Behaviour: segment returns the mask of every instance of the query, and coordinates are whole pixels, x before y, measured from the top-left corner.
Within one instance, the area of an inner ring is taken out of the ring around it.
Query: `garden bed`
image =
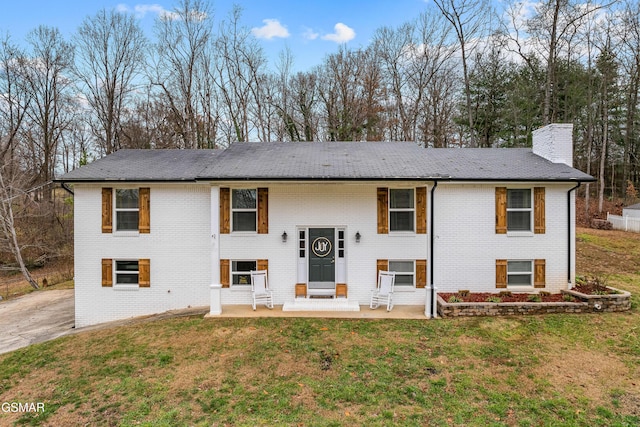
[[[444,293],[438,294],[438,312],[441,317],[526,315],[556,313],[584,313],[625,311],[631,309],[631,293],[599,284],[578,281],[577,286],[570,290],[564,290],[560,293],[552,294],[544,291],[536,294],[504,292],[496,293],[474,293],[470,292]]]

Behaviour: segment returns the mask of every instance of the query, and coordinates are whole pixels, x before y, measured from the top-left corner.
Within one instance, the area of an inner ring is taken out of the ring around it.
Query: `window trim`
[[[115,233],[122,234],[139,234],[140,230],[140,187],[124,187],[122,188],[115,188],[113,192],[114,225],[113,228]],[[127,190],[133,190],[137,191],[138,198],[138,202],[136,208],[120,208],[117,206],[118,198],[118,192]],[[135,229],[119,229],[118,212],[138,212],[138,219]]]
[[[534,287],[535,271],[534,260],[530,259],[508,259],[506,268],[507,272],[507,288],[515,290],[526,289],[530,289]],[[528,262],[531,269],[527,272],[509,272],[509,264],[512,262]],[[509,276],[525,276],[528,275],[530,279],[528,285],[514,285],[509,283]]]
[[[120,259],[114,259],[112,269],[113,267],[113,288],[128,289],[138,289],[140,286],[140,259],[135,259],[124,258]],[[133,262],[137,263],[138,268],[136,273],[132,271],[122,270],[118,270],[117,267],[119,262]],[[137,274],[138,280],[134,283],[118,283],[118,274],[126,274],[130,275],[132,274]]]
[[[506,229],[508,235],[526,235],[526,236],[534,234],[534,224],[535,220],[534,217],[535,213],[534,208],[534,192],[533,188],[528,187],[526,188],[507,188],[506,199]],[[509,191],[521,191],[524,190],[528,190],[529,194],[530,208],[510,208],[508,203],[509,199]],[[529,225],[528,229],[524,230],[511,230],[508,218],[510,212],[529,212]]]
[[[416,289],[416,281],[417,277],[416,266],[416,261],[408,259],[389,259],[387,266],[388,271],[394,271],[397,279],[398,276],[412,276],[412,285],[404,285],[402,284],[398,285],[397,280],[394,286],[394,291],[412,291]],[[404,262],[412,264],[412,272],[399,272],[391,268],[391,264],[395,262]]]
[[[237,290],[251,290],[251,281],[250,277],[248,283],[244,284],[234,284],[234,275],[248,275],[250,276],[250,272],[258,269],[258,259],[229,259],[229,288]],[[235,271],[234,268],[234,264],[239,262],[252,262],[256,265],[254,268],[247,271],[243,271],[239,270]]]
[[[388,230],[389,234],[416,234],[416,224],[417,220],[416,215],[416,187],[407,188],[397,187],[395,188],[388,188],[387,202],[388,222]],[[413,225],[411,230],[392,230],[392,221],[391,217],[392,212],[413,212]],[[412,191],[413,195],[412,201],[413,207],[409,208],[391,208],[391,202],[392,198],[390,192],[398,190]]]
[[[258,192],[258,188],[232,188],[230,191],[230,229],[231,233],[244,234],[254,234],[258,233],[258,226],[259,218],[258,209],[259,201]],[[255,193],[255,208],[234,208],[234,192],[242,190],[253,190]],[[251,212],[255,213],[255,221],[253,230],[235,230],[235,226],[234,215],[237,211],[237,213],[247,212]]]

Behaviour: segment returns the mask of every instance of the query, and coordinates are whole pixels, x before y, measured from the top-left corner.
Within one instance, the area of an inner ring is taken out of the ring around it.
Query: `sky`
[[[288,48],[294,56],[294,69],[304,71],[321,62],[325,55],[336,52],[340,43],[355,48],[367,46],[376,29],[385,26],[395,27],[416,17],[429,6],[430,0],[274,0],[269,1],[253,0],[212,0],[211,4],[214,14],[214,23],[226,18],[234,3],[241,6],[243,10],[241,22],[258,38],[272,67],[277,63],[280,52]],[[135,15],[148,38],[153,38],[153,21],[160,14],[169,12],[177,5],[175,1],[153,0],[140,2],[117,0],[67,0],[63,1],[47,0],[2,0],[0,11],[0,35],[9,34],[14,42],[24,46],[26,35],[39,25],[57,27],[66,38],[70,38],[85,18],[95,15],[101,9],[115,9]]]

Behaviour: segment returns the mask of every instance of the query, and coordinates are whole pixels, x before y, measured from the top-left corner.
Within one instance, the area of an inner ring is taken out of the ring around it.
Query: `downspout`
[[[433,318],[434,316],[434,309],[436,306],[435,296],[434,275],[434,214],[435,208],[434,199],[435,201],[434,192],[438,185],[438,181],[434,181],[434,185],[431,189],[430,196],[430,221],[431,225],[430,234],[430,266],[429,271],[430,281],[430,290],[431,294],[430,303],[430,313]]]
[[[72,195],[74,195],[73,189],[72,191],[65,182],[61,182],[61,187],[65,190]]]
[[[571,193],[581,186],[581,182],[579,182],[567,192],[567,220],[568,218],[567,227],[567,244],[568,248],[567,261],[568,270],[567,273],[568,285],[568,289],[571,289],[573,280],[572,273],[572,266],[573,262],[572,255],[572,236],[571,232],[572,228],[571,213]]]

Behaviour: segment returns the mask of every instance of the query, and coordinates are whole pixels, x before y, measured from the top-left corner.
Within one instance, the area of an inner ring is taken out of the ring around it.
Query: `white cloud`
[[[308,40],[314,40],[318,38],[319,36],[319,34],[318,33],[313,31],[311,28],[306,28],[305,26],[305,30],[302,35],[303,37],[304,38]]]
[[[344,43],[349,41],[355,38],[356,34],[354,30],[346,25],[342,23],[337,23],[334,27],[335,31],[334,33],[323,35],[321,38],[324,40],[333,41],[337,43]]]
[[[280,38],[286,38],[290,35],[286,27],[281,24],[278,20],[274,19],[264,19],[262,22],[266,25],[265,26],[252,28],[251,32],[255,37],[265,39],[271,39],[275,37]]]
[[[162,18],[171,19],[176,19],[178,15],[173,12],[167,10],[162,6],[158,4],[138,4],[132,7],[126,4],[122,3],[116,6],[116,11],[123,13],[135,13],[136,18],[142,19],[148,14],[156,14]]]

